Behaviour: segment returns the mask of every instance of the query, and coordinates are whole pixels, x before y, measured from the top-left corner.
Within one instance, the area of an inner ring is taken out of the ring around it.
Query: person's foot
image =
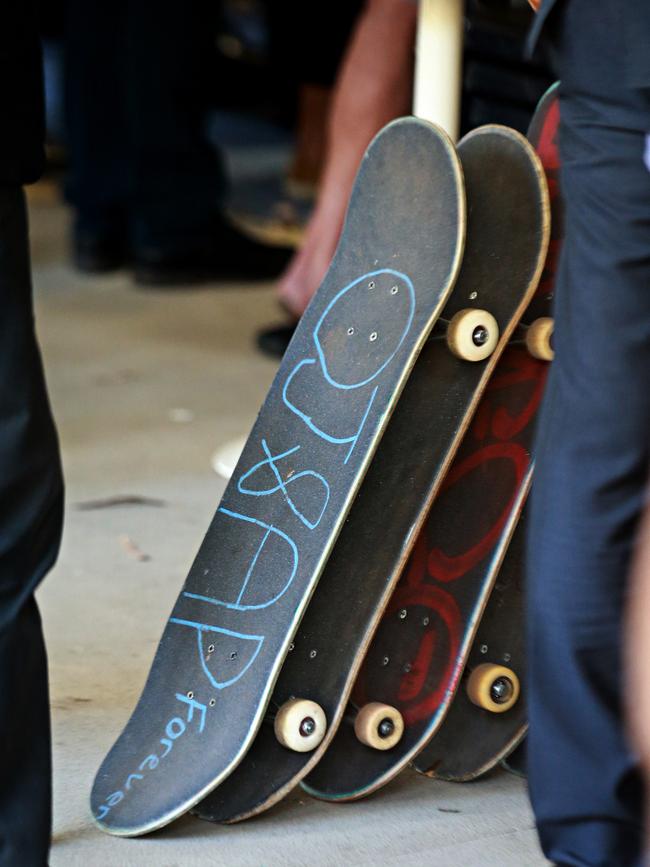
[[[282,358],[294,334],[297,324],[297,320],[288,324],[270,327],[260,331],[256,337],[256,342],[259,349],[265,354],[277,358]]]
[[[128,263],[130,255],[129,246],[124,223],[119,220],[104,221],[86,220],[78,218],[75,224],[72,240],[72,253],[74,266],[82,272],[91,274],[104,273],[119,269]]]
[[[219,219],[214,225],[210,242],[199,247],[171,250],[153,247],[136,249],[134,260],[134,276],[136,283],[142,286],[160,286],[215,281],[251,281],[272,279],[278,276],[286,266],[293,253],[291,249],[263,245],[253,240],[223,219]]]

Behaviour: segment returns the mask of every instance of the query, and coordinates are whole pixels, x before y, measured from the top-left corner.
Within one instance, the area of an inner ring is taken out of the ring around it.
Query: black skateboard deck
[[[541,394],[547,364],[532,357],[521,339],[516,339],[504,351],[437,498],[421,514],[417,528],[422,527],[409,560],[383,616],[353,689],[351,711],[322,761],[306,780],[305,787],[310,794],[329,800],[352,800],[368,795],[390,781],[419,752],[440,727],[449,708],[484,609],[523,504],[522,489],[530,469],[530,453],[518,440],[529,424]],[[360,743],[353,728],[355,712],[372,701],[399,710],[405,727],[400,741],[388,750],[377,750]],[[546,312],[547,302],[540,303],[541,280],[534,287],[523,320],[528,325]],[[502,264],[499,244],[482,261],[487,274]],[[505,188],[493,210],[498,214],[508,201]],[[518,232],[514,229],[511,238],[501,236],[500,245],[513,244]],[[540,270],[548,251],[543,247]],[[529,195],[528,206],[534,208],[534,198]]]
[[[97,773],[90,801],[97,825],[113,834],[132,836],[154,831],[190,809],[224,779],[244,756],[260,724],[286,652],[408,375],[455,282],[463,252],[465,213],[462,173],[455,151],[445,134],[430,124],[410,118],[390,124],[373,141],[362,162],[352,196],[341,241],[329,271],[299,325],[166,626],[141,697],[127,725]]]
[[[440,729],[412,762],[416,769],[432,777],[459,782],[475,779],[491,769],[520,743],[527,729],[525,684],[526,656],[524,618],[524,557],[525,511],[504,560],[475,639],[458,692]],[[541,100],[530,125],[528,136],[540,156],[548,180],[552,214],[552,239],[539,293],[534,298],[536,316],[550,315],[559,254],[563,237],[563,206],[559,184],[560,165],[557,138],[559,122],[559,103],[555,84]],[[514,349],[504,356],[494,380],[494,387],[499,389],[501,407],[515,418],[523,400],[527,408],[524,426],[516,438],[519,447],[532,453],[535,422],[547,370],[545,365],[523,356]],[[507,711],[495,713],[476,705],[470,699],[466,687],[472,672],[485,663],[502,666],[514,672],[520,687],[520,699]]]
[[[410,377],[298,631],[275,687],[272,704],[280,708],[292,695],[316,701],[325,711],[329,727],[322,743],[311,753],[290,752],[277,741],[270,719],[260,730],[249,752],[231,776],[194,810],[198,815],[213,821],[236,821],[258,813],[275,803],[317,764],[325,752],[342,717],[360,663],[413,542],[414,527],[438,489],[500,353],[537,287],[548,243],[548,202],[541,168],[530,146],[519,134],[501,127],[486,127],[467,137],[458,148],[465,176],[469,218],[465,254],[459,277],[442,317],[448,322],[463,308],[486,309],[496,317],[501,337],[490,357],[476,363],[457,358],[448,347],[442,325],[425,346]]]

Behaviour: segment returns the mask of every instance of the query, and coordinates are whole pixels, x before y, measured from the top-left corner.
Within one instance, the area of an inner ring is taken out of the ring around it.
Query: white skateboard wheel
[[[554,350],[552,344],[552,337],[554,329],[554,320],[550,317],[543,317],[534,321],[527,330],[525,340],[528,351],[533,357],[543,361],[552,361],[554,357]]]
[[[455,314],[447,327],[447,343],[452,353],[461,359],[474,362],[483,360],[489,357],[496,347],[499,339],[499,327],[493,315],[484,310],[470,308],[462,310]]]
[[[226,443],[218,449],[213,455],[211,463],[214,471],[228,481],[232,476],[236,466],[247,441],[246,437],[240,437]]]
[[[473,669],[467,683],[467,694],[471,701],[479,707],[494,713],[503,713],[515,706],[520,694],[520,682],[515,672],[504,666],[488,663],[484,663]]]
[[[285,702],[280,708],[274,720],[274,729],[277,740],[285,747],[297,752],[307,752],[316,748],[324,738],[327,726],[326,716],[322,708],[315,702],[304,699],[296,698]]]
[[[372,748],[379,750],[388,750],[395,746],[401,739],[404,729],[404,723],[401,713],[394,707],[378,702],[373,702],[362,707],[357,714],[354,725],[355,733],[359,741]]]

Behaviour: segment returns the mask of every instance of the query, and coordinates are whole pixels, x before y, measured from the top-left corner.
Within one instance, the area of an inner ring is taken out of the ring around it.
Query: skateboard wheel
[[[278,711],[274,721],[274,729],[277,740],[285,747],[297,752],[307,752],[316,748],[324,738],[327,726],[326,716],[322,708],[315,702],[304,699],[296,698],[285,702]]]
[[[494,713],[502,713],[507,711],[515,705],[520,695],[520,684],[517,675],[510,669],[504,666],[488,663],[484,663],[473,669],[467,683],[467,691],[469,699],[477,706]]]
[[[379,702],[373,702],[362,707],[356,717],[354,725],[355,733],[359,741],[370,747],[380,750],[387,750],[395,746],[401,739],[404,729],[404,723],[401,713],[395,708]]]
[[[527,330],[525,339],[528,352],[534,357],[543,361],[552,361],[554,357],[554,350],[552,344],[552,336],[554,328],[554,320],[550,317],[543,317],[534,321]]]
[[[499,338],[499,326],[494,316],[485,310],[475,309],[463,309],[455,314],[449,323],[447,331],[447,343],[452,353],[461,359],[474,362],[484,360],[492,354],[497,345]]]

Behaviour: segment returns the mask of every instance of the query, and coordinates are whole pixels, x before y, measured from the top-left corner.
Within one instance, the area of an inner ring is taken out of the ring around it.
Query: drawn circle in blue
[[[380,269],[361,276],[340,290],[329,303],[316,324],[313,335],[322,370],[327,381],[336,388],[345,389],[353,389],[361,387],[369,383],[379,375],[392,360],[404,341],[410,329],[413,320],[415,307],[415,292],[413,284],[409,277],[405,274],[392,269]],[[399,280],[403,281],[408,291],[409,305],[410,307],[405,327],[399,340],[393,351],[373,374],[362,381],[351,384],[344,384],[339,382],[332,377],[328,369],[325,354],[322,348],[319,337],[319,330],[331,310],[344,295],[360,283],[377,276],[387,274],[391,275]]]

